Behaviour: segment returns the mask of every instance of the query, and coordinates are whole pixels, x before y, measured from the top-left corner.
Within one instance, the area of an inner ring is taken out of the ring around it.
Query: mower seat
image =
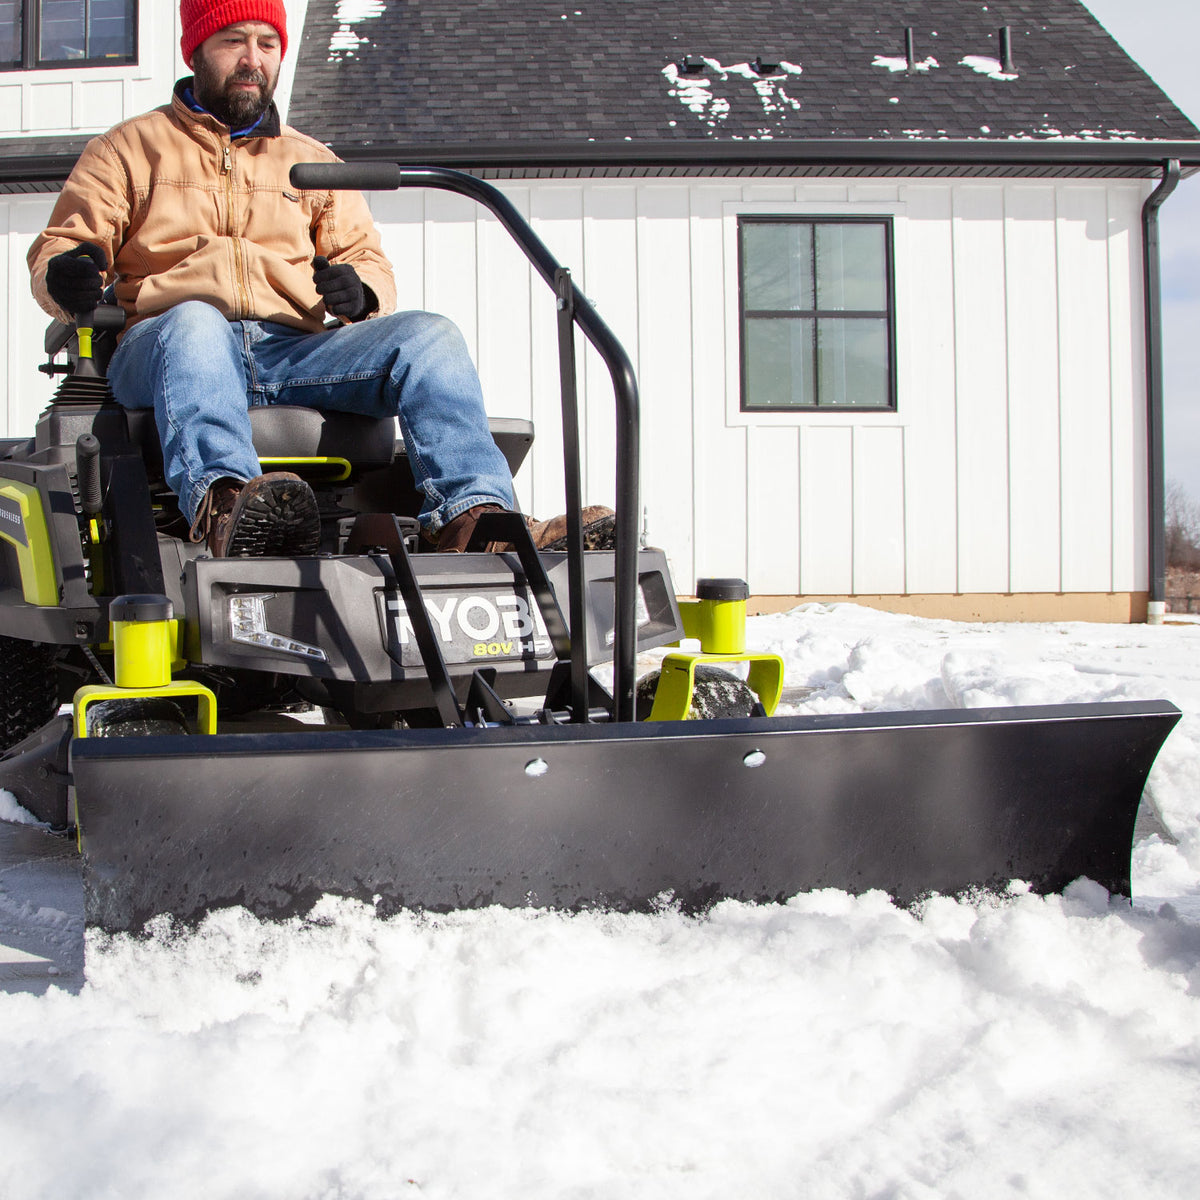
[[[393,460],[397,435],[395,418],[380,418],[287,405],[259,406],[250,407],[249,414],[255,448],[261,461],[274,466],[345,463],[345,475],[389,466]]]
[[[264,470],[293,470],[314,482],[323,480],[335,482],[392,465],[396,454],[395,420],[289,406],[256,406],[249,410],[254,446]],[[152,409],[121,409],[110,403],[103,408],[111,408],[124,419],[130,442],[139,449],[152,478],[162,479],[162,451]]]

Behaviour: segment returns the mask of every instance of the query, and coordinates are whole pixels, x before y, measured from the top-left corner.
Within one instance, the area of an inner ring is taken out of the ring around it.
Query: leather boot
[[[583,541],[585,550],[612,550],[615,544],[615,511],[599,504],[582,508]],[[567,515],[560,515],[545,521],[530,521],[529,526],[534,545],[540,550],[565,550],[567,546]]]
[[[211,485],[202,502],[190,531],[191,542],[205,541],[212,557],[291,557],[316,553],[320,543],[320,518],[316,499],[308,484],[291,472],[270,472],[245,482],[226,477]]]
[[[465,552],[478,521],[485,513],[506,511],[499,504],[485,503],[470,508],[449,521],[438,533],[436,547],[438,552],[459,553]],[[496,549],[500,545],[492,543],[486,548],[490,551]]]

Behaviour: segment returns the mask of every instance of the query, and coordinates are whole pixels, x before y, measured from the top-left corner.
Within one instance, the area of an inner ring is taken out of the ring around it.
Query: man
[[[311,553],[319,547],[319,512],[309,485],[287,471],[262,474],[251,440],[248,405],[291,404],[384,417],[397,416],[415,478],[424,495],[421,525],[440,550],[463,551],[482,512],[514,508],[511,473],[490,435],[478,378],[459,330],[444,318],[421,312],[390,314],[396,296],[392,274],[363,196],[352,192],[298,192],[289,184],[289,168],[299,161],[337,161],[328,148],[281,123],[272,98],[288,41],[283,0],[181,0],[182,53],[194,76],[177,82],[170,104],[123,123],[88,143],[28,257],[34,294],[45,310],[62,319],[94,308],[109,282],[128,322],[108,369],[115,399],[128,408],[153,408],[163,448],[165,472],[193,532],[214,556]]]

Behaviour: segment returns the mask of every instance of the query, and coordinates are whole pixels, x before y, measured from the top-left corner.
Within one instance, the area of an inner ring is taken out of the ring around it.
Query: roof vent
[[[907,70],[910,73],[915,72],[916,66],[914,31],[912,27],[906,27],[904,32],[905,34],[905,51]]]
[[[706,61],[702,56],[696,55],[686,55],[678,62],[678,67],[680,75],[698,75],[704,73],[706,66]]]
[[[778,73],[780,62],[769,59],[764,59],[762,55],[757,55],[751,65],[756,74],[763,76],[772,75]]]
[[[999,39],[1001,71],[1006,74],[1018,74],[1013,62],[1010,29],[1009,25],[999,29]]]

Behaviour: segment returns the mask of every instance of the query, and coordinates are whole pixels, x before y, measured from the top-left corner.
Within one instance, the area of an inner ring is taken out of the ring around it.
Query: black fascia
[[[1056,141],[832,139],[728,141],[681,139],[672,141],[543,143],[408,143],[383,141],[334,143],[331,148],[347,161],[386,161],[409,165],[447,166],[474,171],[507,170],[519,175],[523,170],[589,172],[629,171],[639,173],[737,170],[742,173],[834,173],[840,170],[890,172],[1023,175],[1051,172],[1159,176],[1164,160],[1179,160],[1185,178],[1200,168],[1200,141]],[[73,146],[32,154],[11,153],[0,156],[0,185],[64,182],[87,138],[80,138]]]
[[[1186,176],[1200,168],[1200,140],[1046,141],[982,139],[959,140],[837,139],[722,141],[682,139],[669,141],[542,143],[411,143],[382,141],[333,143],[331,148],[346,160],[488,168],[592,169],[735,168],[906,169],[934,171],[941,168],[1024,171],[1092,169],[1098,175],[1106,168],[1156,177],[1165,159],[1179,160]]]

